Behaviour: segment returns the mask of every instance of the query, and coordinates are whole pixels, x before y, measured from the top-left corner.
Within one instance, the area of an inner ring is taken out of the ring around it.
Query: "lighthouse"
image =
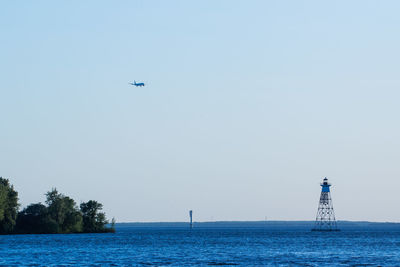
[[[327,178],[325,177],[321,185],[322,188],[319,202],[315,225],[312,231],[339,231],[336,221],[330,193],[330,188],[331,184],[329,183]]]

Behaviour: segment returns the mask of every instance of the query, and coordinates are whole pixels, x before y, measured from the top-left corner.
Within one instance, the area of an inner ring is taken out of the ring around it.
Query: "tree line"
[[[114,223],[113,219],[110,227],[108,221],[104,212],[101,212],[103,205],[96,201],[92,200],[81,203],[79,207],[73,199],[60,193],[54,188],[45,194],[46,198],[45,204],[39,203],[30,204],[19,212],[18,193],[10,183],[8,179],[0,177],[0,234],[38,234],[73,233],[96,233],[115,232]]]

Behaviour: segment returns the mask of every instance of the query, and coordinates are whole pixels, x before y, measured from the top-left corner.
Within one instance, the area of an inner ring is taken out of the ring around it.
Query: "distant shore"
[[[207,222],[194,222],[194,228],[201,229],[244,229],[248,228],[263,229],[274,231],[292,231],[303,230],[307,231],[313,228],[314,224],[314,221],[211,221]],[[400,231],[400,223],[392,222],[380,222],[358,221],[337,221],[338,226],[341,230],[380,231]],[[169,228],[182,229],[189,228],[189,222],[126,222],[124,223],[116,223],[115,226],[117,231],[129,228],[141,228],[145,229],[154,228]]]

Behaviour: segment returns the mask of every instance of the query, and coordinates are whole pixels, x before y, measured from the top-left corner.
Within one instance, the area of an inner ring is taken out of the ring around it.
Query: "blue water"
[[[377,232],[347,231],[327,233],[319,233],[307,231],[268,231],[261,229],[195,229],[191,232],[186,229],[128,229],[119,230],[116,234],[80,234],[58,235],[28,235],[0,236],[0,265],[7,266],[57,266],[80,265],[103,266],[204,266],[236,265],[247,266],[400,266],[400,232]]]

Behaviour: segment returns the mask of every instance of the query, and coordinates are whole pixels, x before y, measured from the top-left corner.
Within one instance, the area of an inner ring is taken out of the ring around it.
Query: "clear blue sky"
[[[107,215],[121,221],[182,221],[188,219],[188,209],[194,209],[194,220],[261,220],[265,219],[314,220],[320,192],[319,183],[325,175],[333,182],[332,195],[337,219],[349,220],[400,221],[399,205],[400,97],[400,34],[400,1],[153,1],[3,1],[0,6],[0,176],[9,178],[19,192],[22,205],[44,200],[44,193],[54,187],[80,202],[95,199],[104,204]],[[134,79],[147,83],[145,88],[133,88],[127,84]]]

